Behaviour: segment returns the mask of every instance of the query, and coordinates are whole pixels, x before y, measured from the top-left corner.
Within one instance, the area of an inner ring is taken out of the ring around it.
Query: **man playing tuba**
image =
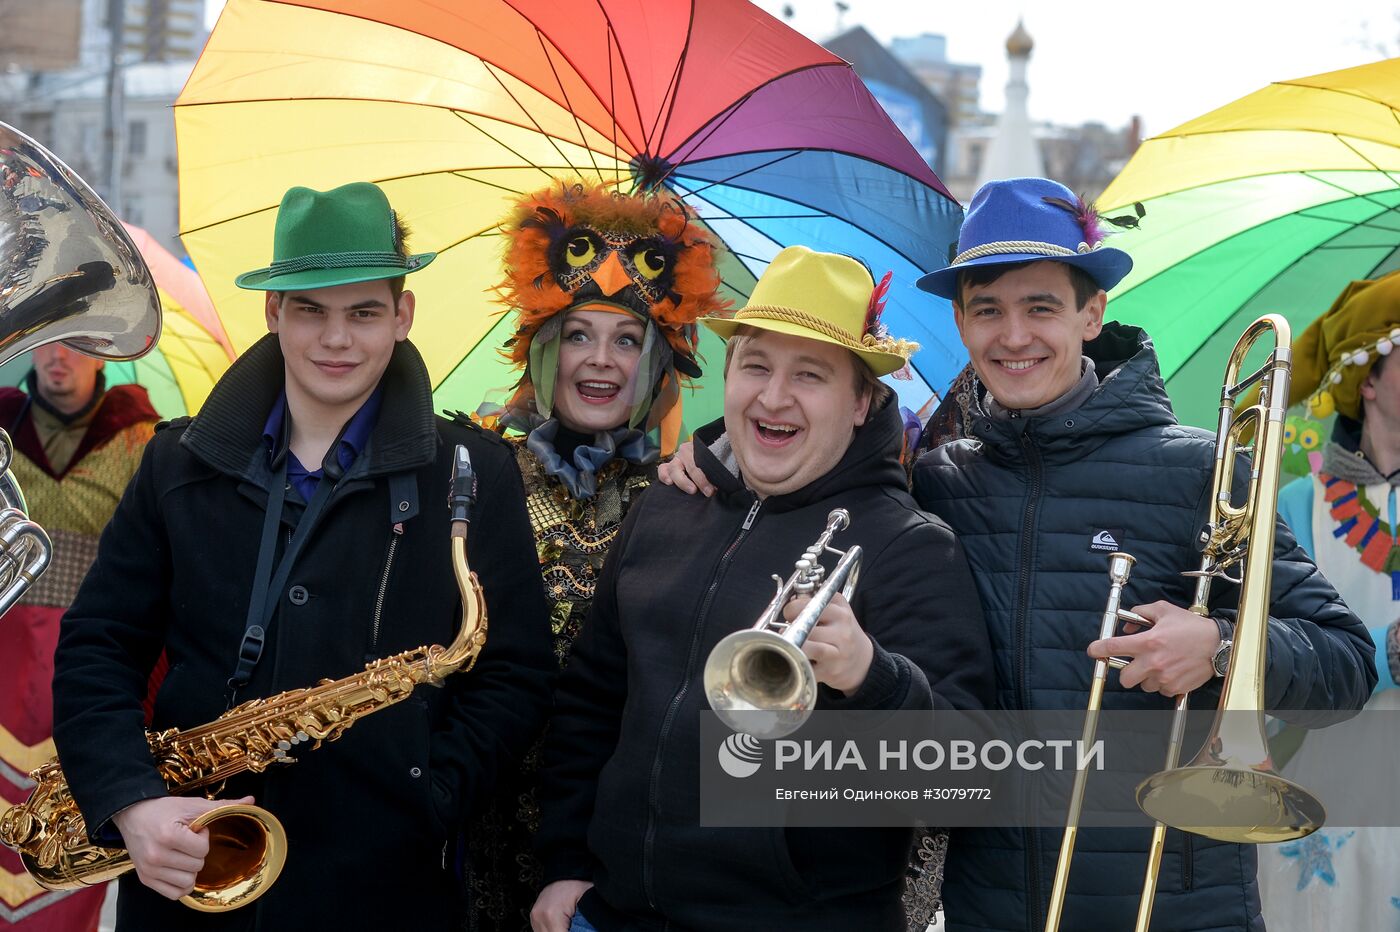
[[[499,768],[517,763],[544,719],[552,667],[545,606],[517,469],[506,445],[480,431],[434,418],[427,368],[408,338],[416,303],[403,281],[434,258],[408,253],[403,229],[380,188],[360,182],[325,192],[293,187],[283,198],[276,220],[273,264],[239,277],[239,286],[265,292],[266,335],[228,369],[196,417],[176,420],[158,431],[99,546],[97,560],[63,623],[55,664],[55,738],[62,764],[93,841],[128,848],[137,870],[120,881],[119,930],[371,928],[459,929],[463,916],[454,874],[459,826],[469,806],[489,791]],[[485,590],[491,631],[474,669],[363,720],[340,740],[298,756],[297,764],[230,779],[217,795],[254,798],[285,825],[289,853],[281,877],[259,901],[221,918],[170,901],[190,891],[210,842],[187,824],[215,802],[169,795],[148,750],[141,707],[148,672],[163,650],[170,664],[155,701],[153,727],[185,729],[211,721],[237,703],[360,672],[371,659],[453,639],[461,612],[449,549],[448,485],[456,444],[466,446],[479,481],[469,559]]]
[[[708,498],[654,485],[633,506],[607,558],[591,609],[559,688],[546,746],[541,788],[542,826],[536,840],[547,882],[531,915],[536,932],[589,932],[665,925],[708,930],[903,930],[902,882],[912,837],[911,829],[711,828],[699,825],[699,713],[706,707],[703,662],[721,638],[751,625],[774,595],[770,576],[819,536],[835,507],[851,513],[837,547],[859,544],[866,555],[859,585],[850,602],[835,594],[803,646],[819,685],[816,709],[909,710],[981,707],[990,697],[991,659],[975,593],[958,543],[943,523],[919,511],[908,496],[899,459],[903,426],[891,391],[877,379],[904,366],[910,346],[889,338],[878,323],[883,289],[855,259],[791,246],[777,255],[735,318],[704,320],[726,340],[724,419],[696,432],[696,460],[718,491]],[[794,599],[783,612],[791,620],[805,602]]]

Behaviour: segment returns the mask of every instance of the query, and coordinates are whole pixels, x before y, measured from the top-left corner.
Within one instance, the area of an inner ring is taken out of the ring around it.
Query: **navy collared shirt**
[[[313,471],[306,468],[289,448],[289,437],[286,394],[284,389],[275,403],[265,425],[263,434],[272,467],[276,470],[281,454],[287,456],[287,478],[305,502],[309,502],[325,472],[324,464]],[[382,386],[377,388],[346,424],[333,448],[340,474],[346,472],[364,448],[377,418],[382,399]]]

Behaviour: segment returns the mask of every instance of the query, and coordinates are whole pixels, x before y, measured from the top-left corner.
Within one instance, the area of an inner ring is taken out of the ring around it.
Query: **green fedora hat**
[[[234,280],[238,287],[251,290],[278,291],[319,288],[399,277],[424,268],[437,256],[433,252],[401,257],[396,250],[395,215],[382,189],[369,182],[356,182],[323,192],[304,187],[293,187],[282,197],[275,223],[273,261],[269,266],[242,274]]]

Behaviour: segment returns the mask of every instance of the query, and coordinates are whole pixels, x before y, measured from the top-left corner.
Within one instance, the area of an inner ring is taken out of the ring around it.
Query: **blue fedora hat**
[[[1080,211],[1069,209],[1080,201],[1066,186],[1044,178],[1016,178],[986,183],[975,193],[960,232],[957,254],[948,267],[926,274],[917,281],[918,288],[951,300],[957,296],[958,272],[974,267],[1053,260],[1084,269],[1105,292],[1115,286],[1132,268],[1132,258],[1122,250],[1104,246],[1097,222],[1089,219],[1087,226]]]

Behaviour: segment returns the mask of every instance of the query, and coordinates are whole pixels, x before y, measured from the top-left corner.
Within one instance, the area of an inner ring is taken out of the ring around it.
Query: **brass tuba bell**
[[[45,344],[60,342],[85,355],[116,361],[138,358],[153,349],[161,331],[161,307],[155,284],[138,250],[114,214],[76,174],[32,138],[0,121],[0,364]],[[9,469],[15,451],[8,435],[0,428],[0,588],[0,615],[9,609],[46,568],[52,556],[51,542],[41,527],[29,520],[22,492]]]

